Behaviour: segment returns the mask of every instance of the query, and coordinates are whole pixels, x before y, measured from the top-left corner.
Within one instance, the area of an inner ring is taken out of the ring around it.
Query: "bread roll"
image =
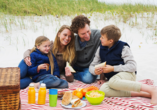
[[[66,91],[68,92],[65,92],[62,99],[62,103],[63,105],[67,105],[70,104],[72,97],[72,93],[70,91]]]
[[[43,63],[46,64],[46,71],[50,70],[49,69],[49,64],[47,63]]]

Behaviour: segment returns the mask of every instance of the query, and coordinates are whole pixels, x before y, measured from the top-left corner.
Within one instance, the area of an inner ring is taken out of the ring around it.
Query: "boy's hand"
[[[101,67],[95,68],[95,71],[94,71],[96,75],[99,75],[103,73],[103,68]]]
[[[103,73],[109,73],[114,71],[114,67],[110,65],[105,65],[107,66],[103,67]]]

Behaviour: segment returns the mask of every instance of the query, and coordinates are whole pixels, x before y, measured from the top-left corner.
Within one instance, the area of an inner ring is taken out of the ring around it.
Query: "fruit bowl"
[[[86,93],[86,98],[88,102],[92,105],[97,105],[102,104],[100,103],[104,100],[105,94],[103,91],[95,90],[91,91],[90,91]],[[91,96],[91,92],[98,93],[100,95],[102,96],[95,96],[98,94],[92,95]]]

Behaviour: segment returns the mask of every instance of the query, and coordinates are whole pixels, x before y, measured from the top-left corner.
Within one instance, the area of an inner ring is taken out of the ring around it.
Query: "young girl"
[[[43,36],[40,36],[36,39],[35,44],[35,45],[31,51],[30,58],[31,56],[31,66],[28,67],[28,75],[32,76],[32,80],[38,83],[35,83],[35,87],[38,88],[41,83],[45,83],[47,88],[67,88],[68,86],[68,82],[62,79],[57,78],[60,77],[60,74],[57,62],[55,58],[51,52],[50,51],[50,41],[47,37]],[[48,65],[48,70],[47,68]]]

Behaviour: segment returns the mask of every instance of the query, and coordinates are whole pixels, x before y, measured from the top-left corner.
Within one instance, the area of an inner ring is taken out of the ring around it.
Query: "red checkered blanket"
[[[146,98],[138,97],[105,97],[103,101],[100,105],[90,105],[88,101],[86,99],[85,101],[87,105],[84,107],[80,109],[82,110],[115,110],[152,110],[157,109],[155,105],[150,104],[150,99]],[[24,110],[52,110],[50,109],[57,110],[62,110],[66,108],[62,108],[61,104],[60,106],[61,100],[58,100],[57,103],[57,107],[50,107],[49,104],[49,95],[47,92],[46,99],[46,104],[44,105],[32,104],[28,104],[28,97],[27,93],[28,89],[25,89],[20,91],[21,103],[21,109]],[[62,91],[71,91],[77,88],[83,88],[88,87],[92,85],[96,86],[100,88],[100,87],[101,86],[96,83],[89,84],[85,84],[79,81],[75,80],[73,83],[69,83],[69,88],[67,89],[62,89]],[[152,85],[153,85],[153,81],[149,79],[146,79],[144,80],[139,81],[145,84]]]

